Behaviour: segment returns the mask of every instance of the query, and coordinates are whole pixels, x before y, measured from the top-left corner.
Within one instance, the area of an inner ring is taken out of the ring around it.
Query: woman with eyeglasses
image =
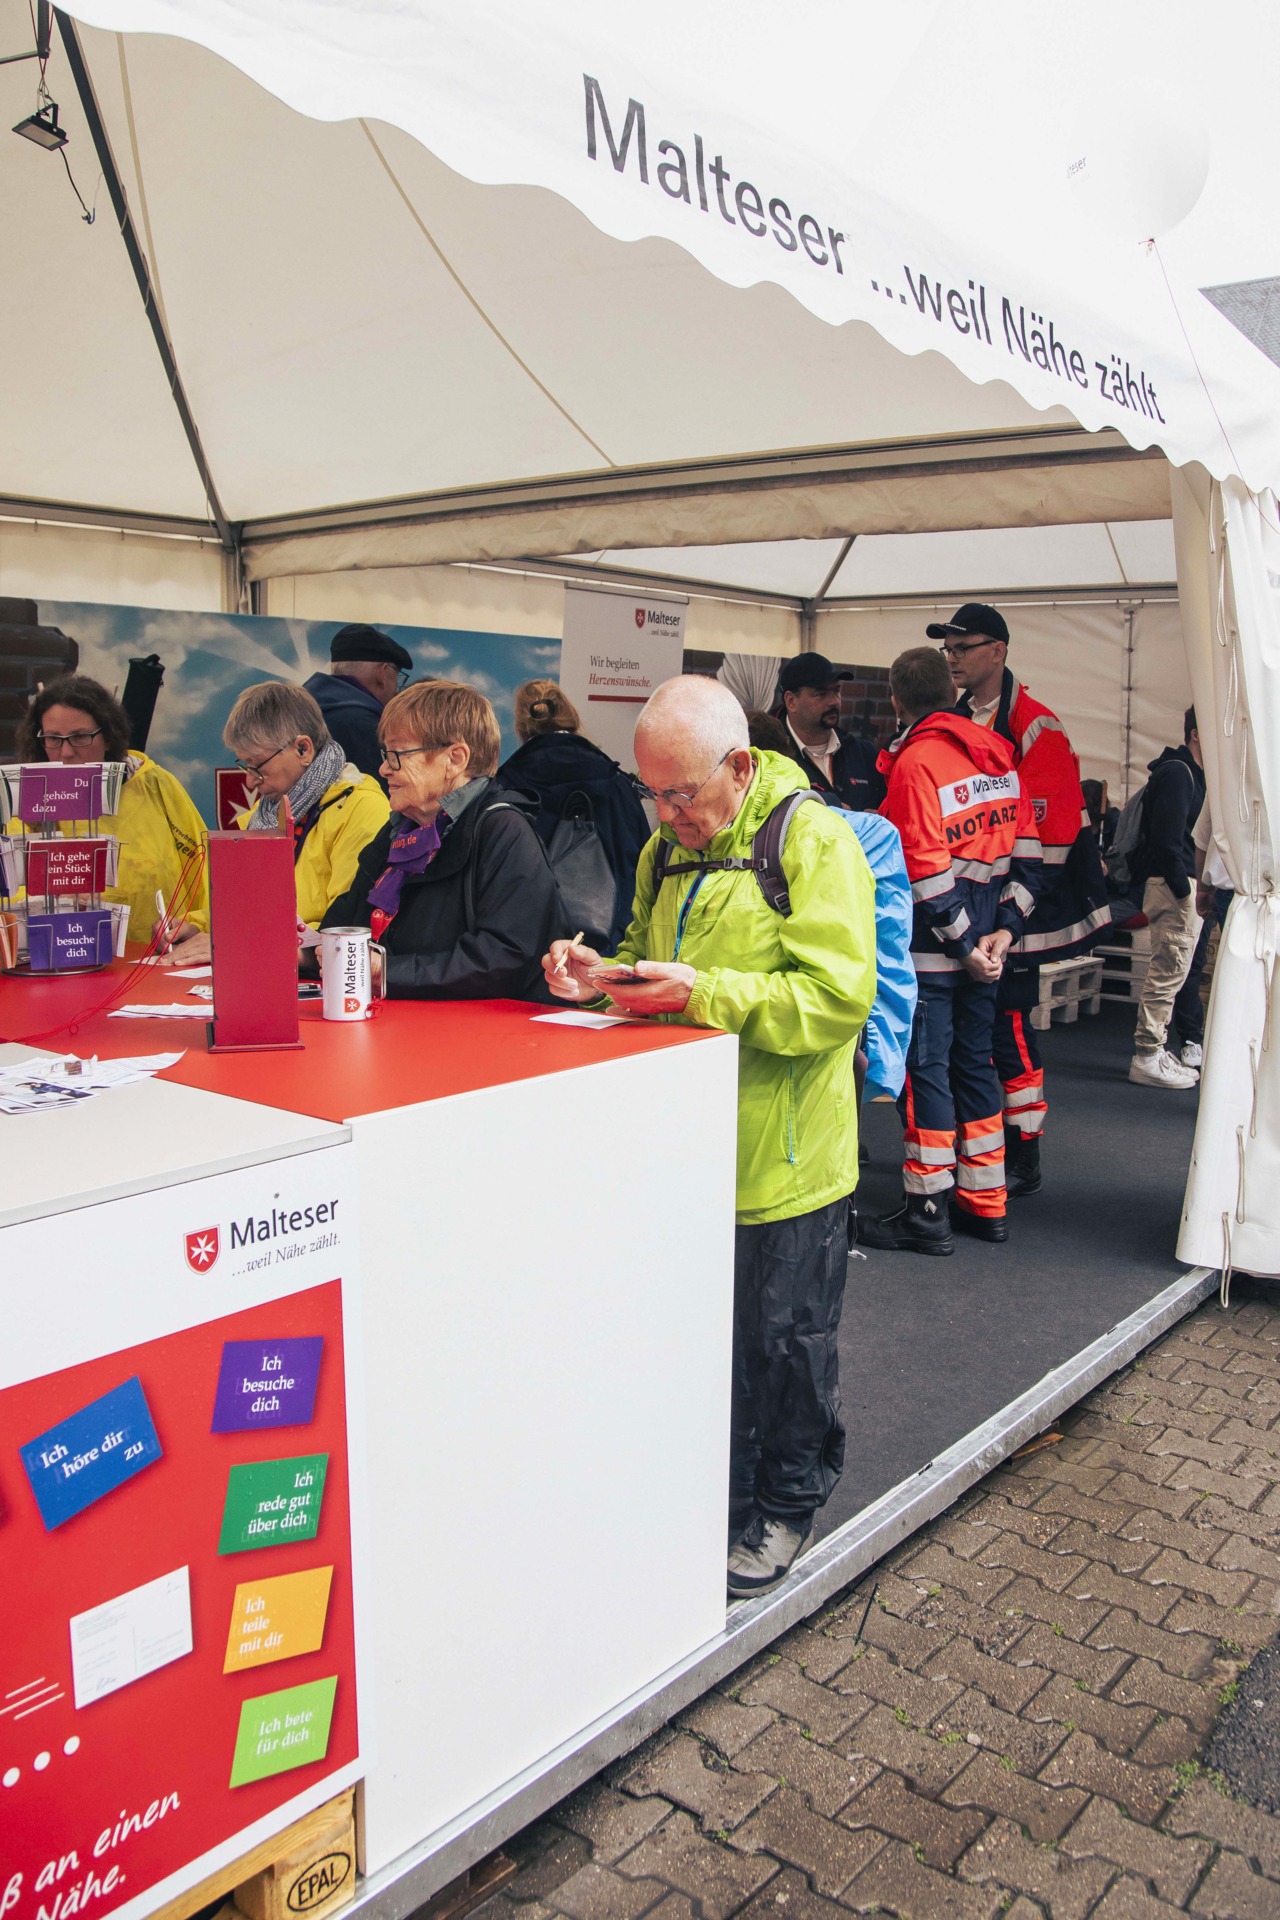
[[[330,907],[324,925],[370,927],[387,954],[388,997],[431,999],[519,998],[549,1003],[540,957],[562,931],[557,886],[531,821],[537,810],[533,797],[495,787],[501,738],[494,708],[484,696],[459,682],[437,681],[413,684],[389,700],[378,726],[393,817],[365,850],[350,890]]]
[[[246,831],[277,831],[287,826],[292,833],[298,917],[317,928],[331,904],[351,884],[361,852],[385,824],[389,814],[388,802],[377,780],[347,761],[343,749],[332,739],[317,703],[302,687],[268,681],[246,689],[235,701],[222,735],[244,776],[253,804],[235,823]],[[194,927],[182,926],[167,961],[184,965],[208,956],[207,942]]]
[[[205,823],[179,780],[145,753],[129,750],[130,722],[122,704],[97,681],[77,673],[48,683],[34,698],[17,730],[16,745],[20,761],[74,763],[125,762],[125,777],[117,814],[103,819],[102,828],[120,841],[117,883],[102,895],[108,903],[129,905],[129,938],[146,943],[155,928],[157,891],[169,902],[183,879],[181,900],[190,932],[205,939],[208,926],[208,885],[204,849]]]

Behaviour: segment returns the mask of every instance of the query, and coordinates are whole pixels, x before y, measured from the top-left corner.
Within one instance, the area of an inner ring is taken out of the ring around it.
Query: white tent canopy
[[[1160,518],[1169,513],[1165,463],[1122,456],[1152,449],[1263,485],[1279,478],[1280,372],[1251,344],[1163,258],[1098,229],[1071,202],[1054,142],[1006,147],[995,175],[970,138],[945,144],[896,198],[885,182],[885,148],[930,148],[913,111],[943,70],[962,93],[996,34],[958,36],[944,9],[815,6],[782,46],[758,5],[606,14],[588,5],[454,7],[290,0],[268,7],[201,0],[81,0],[83,56],[225,522],[246,525],[251,574],[792,537]],[[23,371],[0,426],[0,494],[201,521],[208,509],[106,200],[86,228],[56,158],[10,140],[0,150],[8,243],[29,272],[6,278],[6,346]],[[1060,50],[1048,21],[1034,33],[1007,20],[1007,141],[1028,129],[1027,75],[1038,58],[1041,110],[1062,91]],[[80,188],[94,198],[93,141],[57,38],[49,67]],[[725,215],[672,196],[676,147],[693,172],[699,141],[704,175],[722,153],[733,163]],[[31,106],[33,67],[0,67],[0,96],[14,121]],[[4,46],[30,40],[27,0],[0,0]],[[860,459],[791,466],[795,449],[856,449]],[[755,190],[789,210],[756,238]],[[645,181],[638,118],[620,170],[630,100],[645,107]],[[780,242],[810,206],[815,212],[806,250]],[[1040,199],[1040,216],[1009,203],[1014,176]],[[1209,95],[1219,140],[1237,98]],[[354,515],[349,504],[391,500],[406,508]]]

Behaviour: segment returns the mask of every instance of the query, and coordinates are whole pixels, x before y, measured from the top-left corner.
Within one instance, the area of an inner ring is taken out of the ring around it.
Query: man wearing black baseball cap
[[[410,653],[385,633],[369,625],[360,623],[345,625],[334,635],[330,645],[331,673],[315,673],[304,684],[320,707],[331,734],[343,749],[349,761],[381,781],[382,750],[377,737],[382,709],[414,668]]]
[[[858,810],[875,810],[886,795],[885,783],[877,768],[878,745],[839,730],[840,707],[839,682],[857,677],[816,652],[806,652],[785,661],[778,677],[780,712],[787,735],[787,752],[806,772],[812,785],[831,805]]]
[[[949,621],[927,625],[927,636],[942,643],[962,715],[1004,737],[1014,747],[1014,766],[1030,804],[1041,843],[1044,883],[1022,938],[1011,949],[999,984],[992,1056],[1002,1087],[1009,1197],[1030,1197],[1041,1189],[1040,1142],[1047,1112],[1042,1059],[1030,1012],[1039,1002],[1039,964],[1087,952],[1111,920],[1099,849],[1085,809],[1077,759],[1059,717],[1029,693],[1006,665],[1010,629],[997,608],[981,603],[965,603]]]

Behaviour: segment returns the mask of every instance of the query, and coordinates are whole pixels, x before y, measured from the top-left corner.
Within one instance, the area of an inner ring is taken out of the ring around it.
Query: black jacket
[[[398,912],[382,936],[388,959],[387,992],[391,998],[448,999],[518,998],[551,1003],[540,962],[552,939],[563,936],[555,883],[530,818],[536,810],[533,797],[490,788],[465,809],[445,836],[437,855],[422,875],[405,879]],[[322,926],[370,925],[369,890],[385,870],[391,839],[406,823],[396,815],[362,853],[352,887],[329,909]]]
[[[594,823],[616,884],[616,905],[604,952],[615,951],[631,919],[639,856],[651,833],[634,781],[603,751],[583,736],[561,732],[531,737],[501,766],[496,777],[496,785],[535,794],[539,804],[534,828],[546,846],[571,797],[582,792],[589,800]]]
[[[886,784],[876,765],[880,750],[876,744],[843,732],[839,733],[840,745],[831,762],[832,779],[828,780],[818,765],[795,741],[784,714],[781,718],[788,755],[805,771],[813,788],[828,797],[831,804],[848,809],[873,811],[879,808],[886,795]]]
[[[375,696],[358,683],[339,675],[315,673],[305,682],[304,689],[316,699],[331,734],[342,748],[348,760],[365,773],[377,778],[386,789],[379,772],[382,754],[377,735],[383,707]]]
[[[1194,882],[1195,852],[1193,830],[1205,797],[1206,781],[1188,746],[1166,747],[1148,767],[1149,774],[1142,814],[1142,838],[1137,858],[1132,864],[1136,880],[1163,879],[1176,899],[1186,899]]]

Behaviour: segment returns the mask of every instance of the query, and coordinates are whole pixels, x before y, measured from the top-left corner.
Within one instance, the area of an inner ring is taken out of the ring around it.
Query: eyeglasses
[[[965,645],[951,645],[944,643],[937,649],[950,659],[956,659],[961,658],[969,652],[990,644],[1000,644],[994,636],[988,636]]]
[[[66,744],[78,749],[83,747],[102,734],[102,728],[88,730],[82,730],[66,734],[42,732],[37,737],[47,751],[58,751]]]
[[[405,758],[415,754],[424,754],[445,750],[452,742],[427,744],[400,749],[396,749],[383,745],[381,749],[382,761],[393,770],[399,771]]]
[[[402,690],[408,683],[414,670],[411,668],[401,668],[397,670],[397,691]]]
[[[296,738],[282,744],[259,763],[252,764],[236,756],[235,765],[244,772],[255,777],[260,777],[262,771],[271,761],[289,748],[296,745]]]
[[[723,755],[703,781],[691,791],[675,789],[654,790],[634,776],[637,789],[641,797],[665,806],[687,808],[693,804],[698,795],[730,757],[732,749]]]

